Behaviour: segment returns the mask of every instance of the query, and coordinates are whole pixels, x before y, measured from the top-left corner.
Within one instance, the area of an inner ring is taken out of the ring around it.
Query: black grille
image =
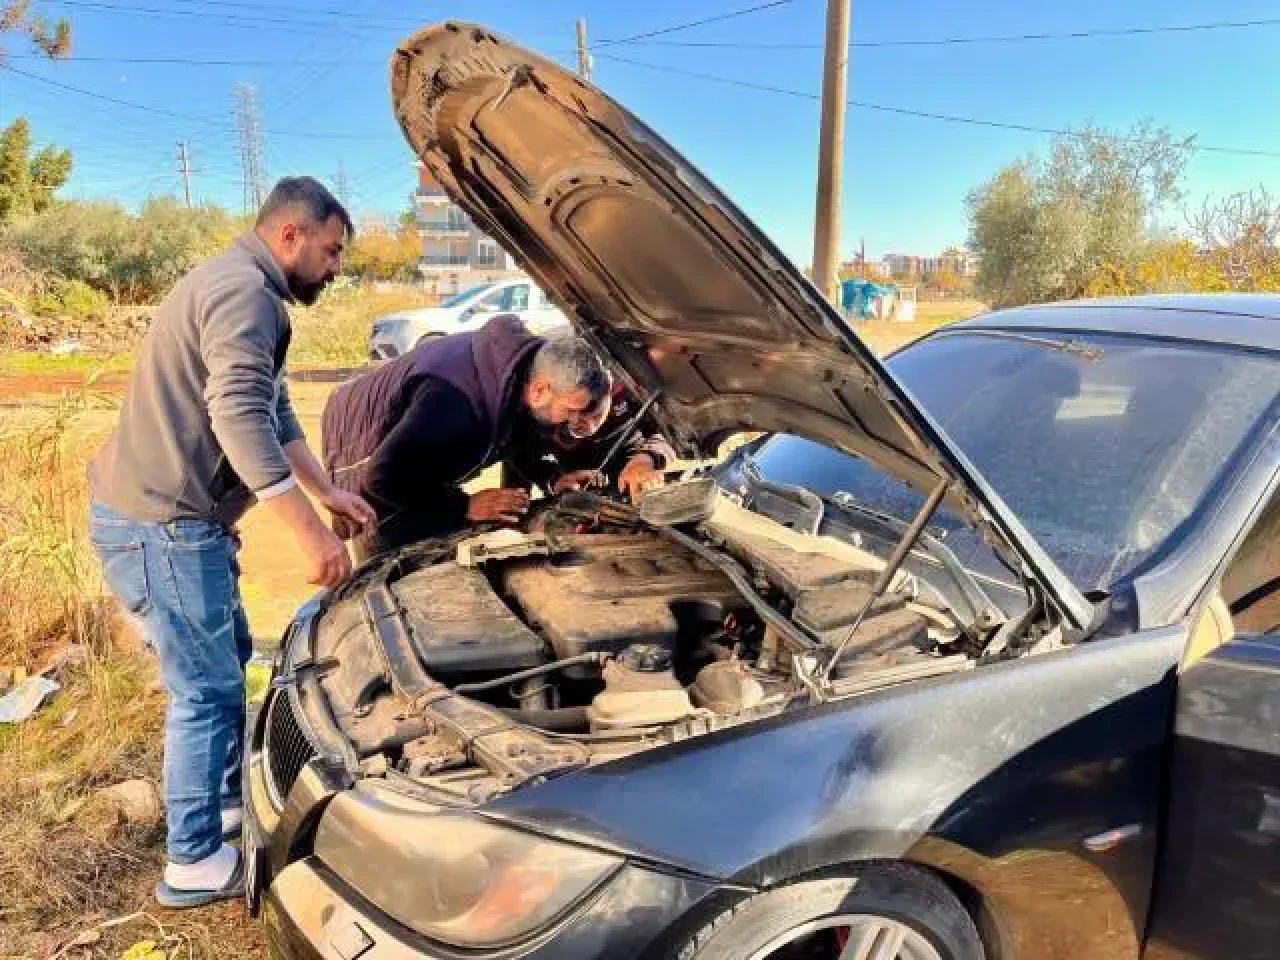
[[[288,690],[281,690],[271,699],[266,727],[265,753],[274,799],[278,807],[282,807],[294,783],[307,763],[316,755],[316,751],[304,733],[297,717]]]

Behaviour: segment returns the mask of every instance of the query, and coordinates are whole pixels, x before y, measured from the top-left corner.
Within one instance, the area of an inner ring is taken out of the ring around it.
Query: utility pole
[[[177,144],[178,150],[179,170],[183,177],[185,200],[187,209],[191,207],[191,189],[190,176],[191,172],[188,153],[188,147],[186,142],[180,142]]]
[[[852,0],[828,0],[818,175],[816,199],[813,269],[814,284],[831,300],[835,295],[835,265],[839,242],[839,210],[841,199],[845,120],[847,109],[847,78],[850,20]]]
[[[576,25],[577,37],[578,71],[581,78],[587,82],[591,81],[591,59],[588,47],[586,18],[579,18]]]

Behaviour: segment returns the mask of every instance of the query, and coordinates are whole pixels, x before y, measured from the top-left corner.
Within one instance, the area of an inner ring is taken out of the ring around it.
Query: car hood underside
[[[1039,580],[1071,623],[1084,626],[1090,608],[989,486],[815,288],[737,208],[659,136],[607,96],[555,64],[472,25],[450,23],[421,31],[400,47],[391,64],[395,111],[406,137],[433,176],[482,228],[513,254],[548,294],[565,306],[576,327],[611,356],[640,400],[658,394],[651,410],[677,448],[689,456],[710,456],[726,436],[741,431],[774,431],[802,435],[867,459],[902,481],[926,493],[945,483],[950,504],[1019,553],[1028,574]]]

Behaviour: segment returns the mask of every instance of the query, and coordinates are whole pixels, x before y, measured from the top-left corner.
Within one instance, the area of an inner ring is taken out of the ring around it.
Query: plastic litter
[[[25,679],[0,699],[0,723],[21,723],[33,715],[51,695],[60,689],[60,684],[51,678],[37,675]]]

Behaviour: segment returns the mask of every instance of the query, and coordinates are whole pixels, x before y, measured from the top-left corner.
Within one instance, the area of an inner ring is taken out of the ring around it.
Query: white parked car
[[[532,332],[541,333],[558,326],[568,325],[567,319],[536,285],[526,279],[480,285],[454,295],[435,307],[397,312],[378,319],[373,325],[370,346],[370,359],[376,362],[398,357],[426,339],[477,329],[497,314],[516,314]]]

